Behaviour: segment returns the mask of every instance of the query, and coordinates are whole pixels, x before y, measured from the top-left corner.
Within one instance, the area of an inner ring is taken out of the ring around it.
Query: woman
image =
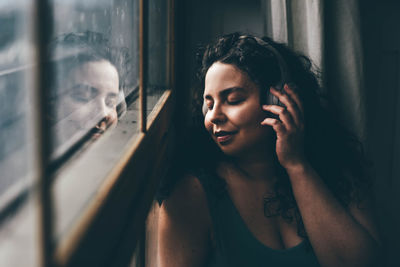
[[[56,59],[54,64],[55,76],[55,84],[52,93],[52,108],[55,114],[54,125],[56,154],[61,154],[83,138],[90,140],[98,139],[107,129],[115,126],[119,117],[125,110],[125,100],[123,90],[125,75],[127,54],[125,49],[111,47],[109,41],[100,33],[88,31],[81,33],[70,33],[59,36],[52,44],[52,53]]]
[[[337,123],[321,104],[317,79],[311,70],[311,63],[306,57],[297,55],[285,46],[268,39],[234,33],[222,37],[214,44],[208,46],[202,56],[202,65],[199,76],[202,82],[203,111],[203,127],[211,138],[205,138],[193,152],[199,156],[192,167],[193,171],[178,182],[170,195],[161,204],[159,225],[159,259],[162,266],[374,266],[378,255],[379,239],[370,211],[369,194],[370,185],[366,170],[366,163],[358,142]],[[281,83],[285,83],[282,89],[277,88]],[[191,135],[192,142],[196,135]]]

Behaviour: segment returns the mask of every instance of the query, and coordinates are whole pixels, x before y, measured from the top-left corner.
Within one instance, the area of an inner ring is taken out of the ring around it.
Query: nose
[[[104,117],[108,117],[111,113],[111,108],[107,107],[106,102],[105,104],[105,99],[99,99],[98,107],[99,111],[99,115],[104,118]]]
[[[221,106],[216,104],[212,107],[214,108],[207,113],[207,114],[209,117],[210,122],[214,124],[219,124],[223,123],[226,119],[225,113],[223,111]]]
[[[113,122],[114,118],[115,108],[108,107],[104,98],[99,97],[96,102],[96,121],[99,123],[104,123],[104,121],[107,125]]]

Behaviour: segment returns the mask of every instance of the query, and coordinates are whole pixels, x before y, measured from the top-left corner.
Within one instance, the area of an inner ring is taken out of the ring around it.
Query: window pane
[[[115,127],[120,117],[125,113],[126,109],[125,97],[137,90],[138,81],[137,54],[138,41],[136,34],[132,34],[136,28],[132,1],[124,0],[113,1],[109,0],[94,1],[62,0],[54,0],[54,38],[51,44],[51,50],[54,67],[52,93],[50,101],[52,112],[50,119],[52,120],[54,136],[54,148],[53,159],[59,158],[74,149],[81,148],[80,144],[95,141],[107,130]]]
[[[138,132],[136,103],[138,87],[138,1],[126,0],[54,0],[54,38],[51,46],[54,75],[51,100],[54,143],[53,161],[63,164],[66,156],[73,154],[74,158],[68,164],[68,168],[62,168],[57,175],[53,188],[56,238],[61,238],[79,217],[96,194],[107,175],[116,163],[133,133]],[[89,145],[91,149],[80,149]]]
[[[29,0],[24,1],[11,1],[1,2],[0,7],[0,24],[3,28],[0,32],[0,171],[1,175],[0,182],[0,197],[13,184],[26,176],[29,166],[28,140],[29,118],[28,119],[29,109],[28,94],[30,93],[32,82],[29,70],[32,60],[32,53],[31,44],[29,39],[30,33],[27,27],[29,18],[28,5]]]
[[[0,6],[0,132],[0,266],[37,266],[37,246],[34,233],[38,229],[32,202],[28,200],[28,186],[32,184],[33,165],[32,161],[33,111],[32,107],[33,79],[32,75],[33,63],[32,24],[32,0],[1,0]]]
[[[168,51],[169,47],[168,42],[168,0],[149,0],[148,7],[149,10],[148,25],[149,32],[148,37],[149,41],[148,46],[148,75],[147,98],[147,106],[148,114],[152,110],[158,99],[169,86],[167,65],[169,64],[168,59]]]

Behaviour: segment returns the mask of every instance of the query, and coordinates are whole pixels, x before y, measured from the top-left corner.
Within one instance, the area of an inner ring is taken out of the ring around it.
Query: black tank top
[[[209,266],[228,267],[238,266],[253,267],[270,266],[274,267],[297,266],[302,266],[313,267],[320,266],[314,253],[310,245],[305,241],[292,248],[282,250],[278,250],[267,247],[254,237],[243,220],[228,194],[223,180],[217,176],[203,170],[195,172],[203,187],[207,197],[210,214],[212,220],[213,234],[215,246]]]

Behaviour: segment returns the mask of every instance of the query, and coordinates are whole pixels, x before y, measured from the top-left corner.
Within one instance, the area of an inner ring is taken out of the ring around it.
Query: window
[[[0,240],[0,265],[11,266],[16,261],[11,259],[21,258],[17,251],[12,249],[12,244],[27,252],[25,256],[27,260],[37,261],[37,256],[34,239],[30,233],[36,230],[37,217],[32,213],[33,207],[32,203],[28,202],[28,188],[33,185],[33,172],[32,137],[27,133],[32,132],[32,105],[30,101],[33,93],[31,86],[33,82],[32,68],[34,55],[32,47],[32,33],[28,22],[32,20],[32,2],[28,0],[19,0],[15,1],[0,1],[0,23],[1,27],[0,40],[0,174]],[[16,207],[28,215],[15,214],[16,223],[9,223],[10,215]],[[21,207],[22,201],[28,204]],[[6,241],[13,239],[12,243]]]
[[[68,0],[10,0],[0,2],[0,22],[5,28],[0,35],[0,168],[0,266],[98,266],[107,262],[106,266],[123,265],[130,260],[133,249],[144,231],[144,221],[160,178],[164,174],[168,161],[171,134],[170,123],[173,103],[173,28],[174,0],[92,0],[88,1]]]

